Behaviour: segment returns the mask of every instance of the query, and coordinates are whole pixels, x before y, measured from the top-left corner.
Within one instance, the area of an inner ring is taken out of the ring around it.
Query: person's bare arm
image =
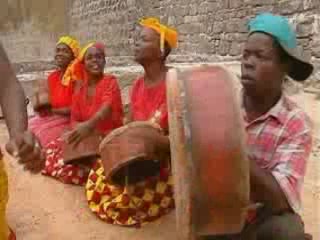
[[[112,113],[112,109],[110,105],[108,104],[104,105],[99,109],[99,110],[91,119],[87,121],[90,128],[94,129],[98,123],[110,117]]]
[[[34,135],[26,129],[28,126],[27,117],[26,98],[22,86],[18,81],[11,66],[10,62],[1,43],[0,44],[0,104],[9,132],[10,140],[6,145],[6,150],[17,159],[20,164],[24,165],[24,168],[34,173],[41,171],[44,165],[44,157]]]
[[[250,168],[251,198],[256,202],[262,202],[268,207],[276,212],[286,210],[290,210],[290,206],[284,193],[274,177],[273,177],[271,173],[267,171],[260,168],[254,161],[250,161]]]
[[[80,142],[81,140],[89,135],[94,131],[98,123],[111,116],[112,112],[112,107],[108,104],[104,104],[99,110],[92,118],[84,122],[80,123],[76,125],[75,129],[70,132],[68,136],[68,140],[66,140],[70,143],[74,143],[76,144]]]
[[[70,116],[70,108],[54,108],[50,111],[53,113],[59,115],[66,116]]]
[[[15,137],[27,130],[27,119],[26,98],[22,87],[15,75],[8,58],[1,43],[0,44],[0,99],[0,103],[5,120],[10,134],[10,138]]]

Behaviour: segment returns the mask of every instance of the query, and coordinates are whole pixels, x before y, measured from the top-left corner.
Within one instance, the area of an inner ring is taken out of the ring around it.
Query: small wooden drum
[[[48,85],[47,80],[38,80],[36,83],[34,96],[33,94],[32,98],[32,102],[34,110],[34,111],[38,112],[42,110],[47,110],[51,108],[50,97]]]
[[[62,149],[64,162],[66,164],[91,164],[95,159],[99,157],[99,145],[104,137],[100,134],[95,132],[86,138],[76,145],[73,144],[69,144],[65,142]]]
[[[104,168],[106,178],[108,182],[117,185],[123,186],[127,184],[134,184],[148,177],[156,176],[160,173],[161,163],[161,156],[157,159],[153,159],[153,152],[151,153],[148,144],[155,144],[152,142],[148,142],[146,135],[161,136],[162,132],[160,128],[149,122],[138,122],[132,122],[124,126],[114,130],[104,139],[100,145],[100,153]]]
[[[245,153],[245,134],[240,111],[240,105],[237,99],[235,77],[223,67],[217,66],[203,66],[180,72],[174,69],[169,71],[167,77],[167,93],[169,117],[169,127],[172,165],[173,171],[177,226],[180,240],[195,240],[202,236],[233,234],[240,233],[245,223],[246,209],[249,205],[249,163]]]

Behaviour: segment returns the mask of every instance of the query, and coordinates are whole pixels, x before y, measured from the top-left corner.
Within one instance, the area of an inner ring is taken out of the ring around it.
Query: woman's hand
[[[24,165],[24,169],[29,171],[33,173],[39,173],[44,167],[45,161],[45,157],[42,151],[41,152],[41,147],[36,138],[31,132],[27,131],[26,132],[11,138],[9,142],[6,145],[6,149],[8,153],[17,159],[20,164]]]
[[[94,129],[94,127],[87,121],[88,122],[83,122],[76,125],[74,130],[73,130],[68,134],[67,138],[67,142],[70,144],[74,144],[76,145],[82,141],[82,140],[90,135]]]
[[[136,129],[136,131],[132,131],[130,136],[133,140],[132,141],[136,144],[142,144],[145,151],[147,155],[150,159],[159,159],[157,160],[166,159],[170,154],[170,142],[168,137],[159,132],[155,130],[151,130],[146,128],[147,129]]]

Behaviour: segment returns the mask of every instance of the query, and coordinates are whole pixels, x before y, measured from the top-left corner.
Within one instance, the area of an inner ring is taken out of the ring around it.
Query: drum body
[[[68,142],[64,142],[63,149],[62,148],[64,163],[67,164],[78,163],[85,164],[89,164],[98,157],[99,157],[99,145],[101,142],[103,138],[101,134],[95,132],[81,141],[78,145],[70,144],[66,143]]]
[[[157,176],[160,172],[161,163],[160,159],[153,159],[153,153],[151,153],[148,144],[155,144],[146,136],[160,136],[162,133],[161,129],[149,122],[140,122],[132,122],[124,126],[114,130],[109,134],[105,138],[100,145],[100,153],[106,178],[109,183],[121,186],[128,184],[133,184],[143,180],[148,177]]]
[[[235,89],[234,78],[227,70],[219,66],[203,66],[180,72],[174,69],[169,71],[167,77],[167,100],[168,104],[170,141],[176,207],[177,227],[180,240],[195,240],[202,236],[235,234],[241,232],[245,222],[247,208],[249,204],[249,163],[245,153],[244,128],[240,111],[240,107]]]

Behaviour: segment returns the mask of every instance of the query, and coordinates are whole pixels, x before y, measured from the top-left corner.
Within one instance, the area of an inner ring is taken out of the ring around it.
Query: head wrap
[[[150,28],[154,30],[158,33],[160,34],[160,47],[162,52],[164,50],[164,46],[166,40],[167,42],[171,48],[176,48],[177,46],[178,38],[178,34],[176,30],[170,27],[160,23],[159,19],[151,17],[150,18],[146,18],[139,21],[140,25],[146,27]]]
[[[62,84],[66,86],[68,86],[70,82],[70,81],[79,80],[83,80],[85,79],[85,75],[84,58],[86,53],[89,48],[94,47],[103,51],[103,52],[105,56],[105,46],[103,43],[97,42],[90,42],[84,47],[83,47],[78,56],[67,69],[62,80]]]
[[[70,36],[62,36],[58,41],[56,45],[58,45],[62,43],[67,45],[72,51],[74,55],[75,59],[78,55],[80,50],[80,45],[78,41],[72,37]]]

